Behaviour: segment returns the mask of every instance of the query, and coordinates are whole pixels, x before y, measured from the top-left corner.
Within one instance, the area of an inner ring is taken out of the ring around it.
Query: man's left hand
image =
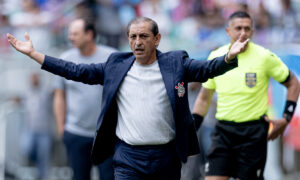
[[[265,120],[273,125],[272,126],[272,127],[268,135],[268,140],[273,140],[277,138],[278,136],[282,135],[285,129],[288,124],[288,123],[284,118],[277,120],[273,120],[269,119],[266,115],[265,118]]]

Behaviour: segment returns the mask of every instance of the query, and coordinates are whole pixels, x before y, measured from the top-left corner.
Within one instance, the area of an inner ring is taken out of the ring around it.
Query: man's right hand
[[[24,42],[20,41],[17,39],[12,35],[8,33],[7,34],[8,42],[18,51],[28,56],[30,56],[30,55],[34,50],[33,46],[32,41],[31,41],[29,36],[28,33],[25,33],[25,37],[26,41]]]
[[[25,37],[26,41],[24,42],[21,41],[17,39],[12,35],[8,33],[7,34],[8,42],[10,43],[12,47],[13,47],[18,51],[28,56],[36,61],[40,64],[43,64],[45,56],[45,55],[40,53],[36,51],[35,50],[33,47],[32,41],[31,41],[29,36],[28,33],[25,33]]]

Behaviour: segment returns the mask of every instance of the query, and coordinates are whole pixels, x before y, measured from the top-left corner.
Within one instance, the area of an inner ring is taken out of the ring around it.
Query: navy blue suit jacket
[[[76,64],[64,61],[48,56],[47,55],[41,68],[69,79],[89,84],[103,84],[102,107],[98,122],[91,157],[94,164],[98,164],[102,162],[114,153],[114,146],[117,139],[116,135],[117,111],[116,95],[123,80],[129,70],[135,59],[132,52],[129,53],[112,53],[105,63],[86,65],[88,64]],[[202,61],[190,59],[185,51],[173,51],[165,53],[157,52],[158,62],[167,93],[172,107],[175,124],[175,130],[176,136],[175,140],[176,146],[176,150],[182,162],[186,162],[187,156],[199,153],[199,147],[193,120],[190,112],[188,100],[187,87],[188,82],[204,82],[215,76],[220,75],[237,66],[237,59],[231,64],[226,64],[223,56],[211,61]],[[185,94],[176,87],[181,82],[185,90]]]

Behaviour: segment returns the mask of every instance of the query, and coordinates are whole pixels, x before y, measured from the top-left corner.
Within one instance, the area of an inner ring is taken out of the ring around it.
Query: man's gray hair
[[[129,36],[129,34],[130,28],[132,24],[137,24],[141,22],[150,22],[151,24],[151,25],[150,29],[154,36],[156,36],[159,32],[158,26],[156,22],[153,20],[149,18],[145,17],[137,17],[133,19],[129,22],[129,23],[127,27],[127,36]]]

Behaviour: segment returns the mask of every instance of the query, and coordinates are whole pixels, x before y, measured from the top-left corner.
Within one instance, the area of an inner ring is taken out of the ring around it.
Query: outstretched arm
[[[183,59],[183,64],[186,68],[187,76],[188,81],[191,82],[195,81],[200,82],[204,82],[208,80],[210,78],[221,75],[234,68],[238,66],[237,57],[238,54],[244,52],[247,47],[249,40],[249,39],[243,41],[240,37],[236,42],[232,44],[228,53],[225,55],[218,57],[217,57],[210,61],[197,61],[190,59],[189,58],[187,53],[180,54],[182,59]]]
[[[53,57],[47,56],[35,50],[31,41],[27,33],[25,33],[25,37],[26,41],[24,42],[20,41],[10,34],[7,34],[8,41],[16,50],[28,56],[33,59],[37,62],[42,65],[42,69],[52,73],[66,78],[67,79],[85,83],[88,84],[103,84],[104,78],[104,68],[106,63],[90,64],[77,64],[59,59]]]
[[[28,56],[33,59],[37,62],[42,65],[44,61],[45,57],[45,55],[35,50],[28,34],[26,33],[25,32],[25,37],[26,41],[24,42],[21,41],[15,38],[15,37],[8,33],[7,35],[8,41],[11,45],[12,46],[18,51]]]
[[[300,86],[299,82],[295,76],[290,72],[290,79],[286,82],[282,84],[287,88],[287,101],[294,103],[295,104],[291,104],[291,107],[286,107],[289,109],[287,110],[292,110],[292,113],[295,109],[296,105],[295,103],[297,103],[300,91]],[[275,139],[283,133],[285,129],[292,117],[291,116],[289,112],[284,112],[283,118],[282,118],[279,120],[271,120],[267,117],[265,117],[265,120],[268,122],[272,123],[273,126],[268,136],[268,140],[273,140]]]

